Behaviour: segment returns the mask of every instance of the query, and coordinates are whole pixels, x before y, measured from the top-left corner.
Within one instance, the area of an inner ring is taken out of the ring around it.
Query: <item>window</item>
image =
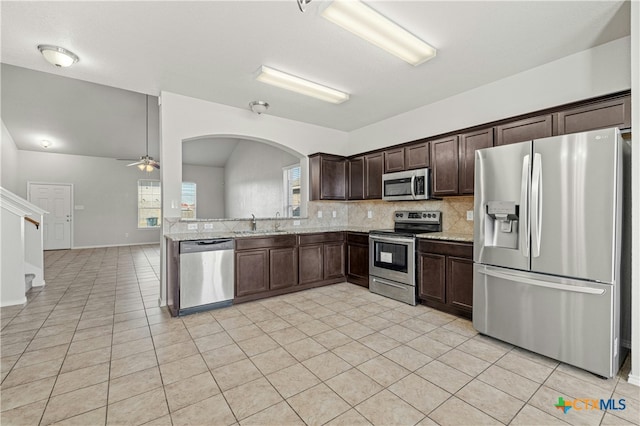
[[[283,168],[284,194],[285,207],[284,205],[284,217],[300,217],[301,196],[300,192],[301,170],[299,164]]]
[[[156,180],[138,180],[138,228],[158,228],[161,224],[161,192],[160,181]]]
[[[192,218],[196,218],[196,183],[190,182],[182,182],[181,210],[181,218],[185,219]]]

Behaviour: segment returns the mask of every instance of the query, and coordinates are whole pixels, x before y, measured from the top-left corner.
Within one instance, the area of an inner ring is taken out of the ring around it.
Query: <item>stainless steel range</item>
[[[440,211],[395,211],[394,216],[394,229],[388,230],[371,230],[369,237],[370,254],[369,261],[369,288],[371,292],[395,299],[416,306],[417,293],[416,288],[416,234],[442,231],[442,215]]]

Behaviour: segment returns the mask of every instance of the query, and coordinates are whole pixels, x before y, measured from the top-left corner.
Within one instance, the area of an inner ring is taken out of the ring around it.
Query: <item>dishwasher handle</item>
[[[180,254],[196,253],[203,252],[217,251],[224,250],[234,250],[234,239],[208,239],[206,240],[196,240],[184,241],[180,242]]]

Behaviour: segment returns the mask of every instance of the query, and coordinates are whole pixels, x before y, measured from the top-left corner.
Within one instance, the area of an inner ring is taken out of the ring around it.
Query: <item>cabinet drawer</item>
[[[367,245],[367,247],[369,242],[368,240],[369,234],[367,233],[353,232],[347,232],[347,242],[351,244],[351,243],[356,244]]]
[[[295,235],[277,235],[279,236],[258,237],[240,238],[236,240],[236,250],[245,250],[261,248],[288,247],[292,247],[296,245],[296,239]]]
[[[457,242],[440,241],[426,240],[424,239],[419,242],[419,251],[422,253],[433,253],[471,259],[473,258],[473,244],[464,242],[463,243]]]
[[[315,244],[334,241],[344,241],[344,232],[327,232],[323,233],[307,234],[302,234],[298,236],[299,240],[299,245]]]

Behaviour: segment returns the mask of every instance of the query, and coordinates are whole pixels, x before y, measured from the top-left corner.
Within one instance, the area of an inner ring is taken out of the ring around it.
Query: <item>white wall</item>
[[[1,165],[0,180],[0,186],[14,193],[18,193],[18,163],[17,159],[18,155],[18,150],[13,139],[3,121],[1,124],[1,144],[0,161]]]
[[[282,168],[288,166],[299,163],[300,159],[277,148],[258,142],[242,140],[236,146],[225,165],[225,217],[232,218],[248,217],[251,213],[258,217],[275,217],[277,211],[283,216],[284,197]]]
[[[224,168],[192,165],[182,165],[182,182],[196,182],[196,216],[199,218],[224,218],[225,217],[224,174]]]
[[[74,204],[84,206],[84,210],[73,210],[73,248],[146,243],[157,243],[160,238],[160,229],[137,229],[137,180],[142,179],[158,179],[158,172],[146,173],[140,171],[135,167],[125,167],[126,163],[107,158],[36,152],[18,150],[19,184],[17,195],[27,198],[27,182],[50,183],[72,183],[74,192],[73,196]]]
[[[246,110],[162,91],[160,112],[161,122],[161,149],[162,167],[161,172],[164,198],[163,203],[165,217],[179,217],[180,184],[182,176],[182,140],[211,135],[226,136],[238,136],[244,138],[271,142],[300,154],[308,155],[320,150],[338,154],[345,154],[347,149],[347,133],[336,130],[264,114],[258,115]],[[306,169],[306,163],[301,166]]]
[[[353,131],[349,135],[348,153],[353,154],[436,135],[559,105],[624,90],[630,89],[630,37],[625,37],[494,82]]]

